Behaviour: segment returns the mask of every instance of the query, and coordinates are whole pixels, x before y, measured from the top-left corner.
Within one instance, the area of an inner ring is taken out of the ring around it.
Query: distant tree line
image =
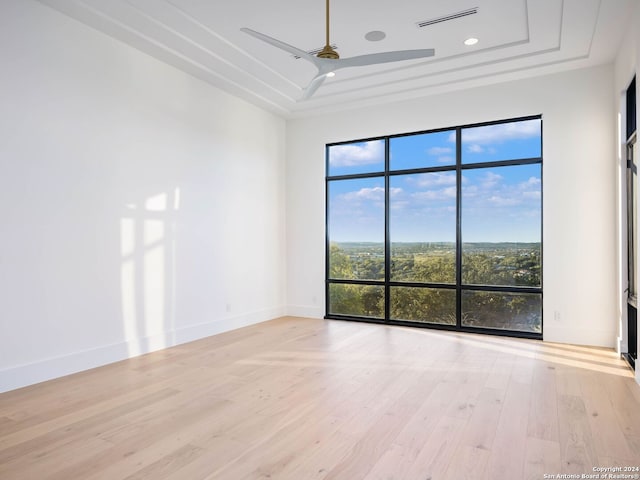
[[[540,287],[540,244],[532,244],[521,247],[508,244],[482,244],[476,247],[472,244],[466,244],[463,248],[462,265],[462,285],[517,286]],[[462,325],[537,332],[541,331],[541,300],[538,294],[467,291],[463,290],[462,307]],[[393,282],[435,283],[455,285],[456,277],[455,251],[451,244],[438,244],[419,247],[414,244],[394,244],[391,249],[390,278]],[[441,288],[406,287],[397,286],[390,289],[390,314],[392,319],[431,323],[456,325],[456,300],[455,289]],[[329,276],[332,279],[385,280],[385,264],[382,246],[372,246],[346,249],[335,243],[330,245]],[[384,287],[376,285],[330,284],[330,313],[357,316],[384,318]]]

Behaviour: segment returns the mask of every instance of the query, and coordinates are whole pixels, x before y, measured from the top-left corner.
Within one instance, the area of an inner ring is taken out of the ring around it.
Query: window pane
[[[367,243],[346,242],[342,243],[331,243],[330,248],[330,279],[384,280],[384,245],[381,243]]]
[[[329,262],[330,266],[329,279],[340,279],[384,280],[384,237],[385,229],[384,214],[385,191],[383,178],[368,178],[366,179],[338,180],[329,182],[329,227],[330,245]]]
[[[390,314],[392,319],[428,323],[456,325],[456,290],[406,287],[392,287],[390,293],[391,299],[391,310]]]
[[[330,284],[329,289],[329,313],[334,314],[380,318],[384,318],[384,287],[380,286],[341,284]]]
[[[500,167],[464,171],[462,187],[462,284],[531,286],[541,287],[541,164]]]
[[[456,201],[456,172],[423,173],[422,174],[393,176],[390,179],[390,227],[391,249],[391,280],[396,281],[443,283],[455,283]]]
[[[390,170],[410,169],[451,165],[455,165],[456,147],[456,133],[454,129],[453,131],[447,131],[390,138]]]
[[[518,122],[514,122],[462,129],[462,164],[471,163],[541,157],[541,119],[535,119]]]
[[[356,142],[348,144],[329,146],[329,155],[328,176],[332,176],[365,173],[380,172],[384,171],[385,165],[385,155],[384,140],[376,140],[365,142]]]
[[[462,326],[469,326],[537,333],[541,333],[542,315],[541,295],[537,294],[491,292],[463,291],[462,300]]]

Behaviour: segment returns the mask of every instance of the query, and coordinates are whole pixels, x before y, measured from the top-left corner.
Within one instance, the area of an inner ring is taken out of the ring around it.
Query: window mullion
[[[385,223],[385,287],[384,318],[385,322],[390,322],[390,291],[391,269],[391,256],[390,233],[390,178],[389,174],[390,166],[390,161],[389,157],[390,145],[389,137],[385,137],[385,142]]]
[[[462,141],[461,136],[462,130],[459,126],[456,130],[456,273],[456,326],[459,330],[462,325],[462,291],[461,287],[462,283],[462,227],[461,223],[462,215],[462,207],[461,203],[462,193]]]

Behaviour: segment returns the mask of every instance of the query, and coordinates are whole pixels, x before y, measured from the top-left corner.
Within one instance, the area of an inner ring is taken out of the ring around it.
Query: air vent
[[[307,51],[310,55],[315,56],[320,52],[323,50],[324,46],[310,51]],[[338,48],[336,44],[330,44],[331,48],[335,50]],[[292,55],[293,58],[297,60],[302,58],[296,55]]]
[[[474,7],[469,9],[435,18],[428,20],[417,22],[416,24],[418,28],[422,28],[439,23],[448,21],[460,18],[478,13],[478,7]]]

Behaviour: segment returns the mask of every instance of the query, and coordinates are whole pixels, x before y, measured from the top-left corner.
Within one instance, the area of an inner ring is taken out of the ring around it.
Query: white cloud
[[[480,192],[478,186],[472,184],[468,184],[468,179],[466,182],[463,176],[463,196],[466,198],[473,198],[478,196]]]
[[[354,200],[372,200],[377,201],[384,200],[384,187],[374,187],[368,188],[362,188],[358,191],[348,192],[342,195],[342,198],[349,201]]]
[[[537,200],[541,198],[541,192],[539,191],[524,191],[523,193],[522,191],[522,196],[527,199],[530,199]]]
[[[482,188],[487,189],[491,189],[495,188],[498,184],[502,182],[503,178],[501,175],[494,173],[490,171],[485,174],[483,180],[482,178],[481,184]]]
[[[531,177],[526,181],[521,183],[520,186],[524,188],[529,187],[539,187],[541,184],[541,179],[536,177]]]
[[[445,164],[451,164],[455,163],[455,159],[451,156],[440,156],[442,157],[438,157],[437,162]]]
[[[418,177],[412,177],[406,180],[421,188],[431,188],[435,187],[455,185],[456,181],[456,177],[454,173],[445,173],[435,172],[433,173],[422,174]]]
[[[329,162],[331,166],[338,167],[344,167],[374,164],[384,162],[384,143],[380,140],[376,140],[357,144],[338,145],[330,147],[329,152]]]
[[[502,207],[511,206],[515,206],[521,204],[520,199],[512,197],[506,197],[499,195],[493,195],[488,199],[489,203],[495,206]]]
[[[442,192],[446,198],[456,198],[457,191],[456,187],[449,187],[442,190]]]
[[[483,147],[477,144],[472,144],[467,147],[467,151],[470,153],[482,153],[485,151]]]
[[[530,177],[527,181],[519,183],[517,187],[517,190],[524,199],[531,200],[539,200],[541,197],[541,179],[536,177]]]
[[[497,143],[501,143],[508,140],[533,138],[540,135],[540,119],[535,119],[521,122],[516,122],[463,129],[462,134],[462,139],[464,143],[480,144]]]
[[[366,201],[383,202],[384,200],[385,191],[384,187],[367,187],[359,189],[358,191],[348,192],[342,195],[341,198],[348,201]],[[400,188],[390,188],[390,195],[392,198],[402,193],[404,189]]]
[[[491,172],[487,172],[478,176],[473,180],[466,178],[467,183],[463,182],[463,205],[473,205],[473,208],[481,210],[486,207],[495,208],[506,208],[514,212],[520,212],[527,208],[538,208],[541,197],[541,182],[540,178],[533,176],[524,181],[513,183],[501,175]]]
[[[413,199],[418,201],[423,200],[433,201],[434,200],[442,200],[455,199],[456,195],[456,186],[439,189],[416,192],[411,195]]]
[[[453,153],[453,149],[449,147],[433,147],[427,150],[428,155],[437,156]]]
[[[411,202],[407,200],[395,200],[390,204],[390,208],[393,210],[403,210],[408,207],[412,206]]]

